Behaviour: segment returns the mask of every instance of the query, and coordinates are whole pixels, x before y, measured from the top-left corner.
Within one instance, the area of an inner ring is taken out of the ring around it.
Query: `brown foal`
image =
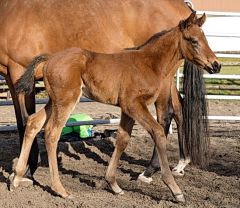
[[[202,68],[206,69],[209,73],[214,73],[220,71],[220,65],[215,55],[209,47],[201,27],[205,20],[205,14],[201,18],[197,18],[194,12],[187,19],[180,22],[178,26],[173,28],[169,31],[158,33],[153,36],[137,50],[129,50],[114,54],[107,54],[97,53],[77,48],[71,48],[48,57],[43,56],[43,59],[47,59],[43,72],[46,89],[49,95],[49,103],[42,109],[28,118],[23,144],[20,156],[15,172],[15,176],[12,183],[13,187],[17,187],[26,170],[27,162],[32,143],[37,133],[44,127],[45,131],[45,141],[48,154],[50,173],[53,190],[62,197],[68,197],[69,195],[64,188],[60,181],[58,171],[56,150],[61,131],[71,113],[79,99],[83,91],[96,101],[121,107],[121,120],[117,136],[116,146],[108,167],[106,174],[106,178],[115,193],[122,194],[122,190],[118,185],[116,179],[116,171],[120,157],[127,146],[130,138],[133,125],[137,121],[146,129],[151,136],[157,148],[162,174],[162,179],[169,188],[177,201],[184,202],[185,200],[181,190],[176,183],[170,170],[166,152],[166,138],[163,126],[164,121],[160,120],[157,122],[150,113],[147,106],[158,100],[163,115],[166,112],[171,91],[173,77],[176,71],[176,66],[185,58]],[[24,87],[24,80],[20,79],[17,85],[17,91],[27,91]]]

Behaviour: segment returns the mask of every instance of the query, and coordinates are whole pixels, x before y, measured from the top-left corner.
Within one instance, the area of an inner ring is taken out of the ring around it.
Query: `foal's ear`
[[[196,24],[200,27],[205,23],[206,19],[206,14],[205,13],[201,16],[203,17],[201,17],[196,20]]]
[[[185,20],[180,21],[179,26],[181,31],[185,30],[186,29],[190,26],[195,23],[196,19],[196,11],[195,11],[193,12],[192,12],[190,16]]]

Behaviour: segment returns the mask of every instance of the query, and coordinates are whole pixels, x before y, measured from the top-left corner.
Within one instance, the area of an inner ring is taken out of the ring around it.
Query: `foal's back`
[[[57,91],[61,92],[61,94],[68,93],[74,88],[80,88],[84,87],[84,94],[91,98],[104,103],[115,105],[120,105],[121,100],[132,97],[134,95],[141,93],[141,95],[148,94],[155,94],[159,81],[155,76],[151,68],[149,68],[147,58],[142,51],[133,50],[112,54],[105,54],[92,52],[78,48],[71,48],[53,55],[47,63],[44,72],[44,77],[49,95],[55,97]]]

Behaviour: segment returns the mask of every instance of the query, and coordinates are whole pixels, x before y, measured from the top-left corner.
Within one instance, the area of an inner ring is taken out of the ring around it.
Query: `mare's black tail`
[[[203,70],[199,69],[196,65],[186,60],[184,64],[184,73],[183,90],[185,95],[183,105],[183,118],[184,122],[183,127],[183,138],[185,138],[185,147],[187,155],[189,155],[193,164],[204,168],[208,165],[209,161],[209,143],[210,143],[208,135],[208,123],[207,118],[208,112],[207,103],[205,97],[205,84],[203,78]]]

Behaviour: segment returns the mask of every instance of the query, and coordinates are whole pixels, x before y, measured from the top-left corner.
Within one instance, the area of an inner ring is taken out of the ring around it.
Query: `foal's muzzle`
[[[216,61],[214,61],[214,63],[212,65],[214,73],[219,73],[221,69],[221,64]]]
[[[212,66],[210,70],[209,70],[211,74],[218,73],[219,73],[221,68],[221,64],[216,61],[215,61],[211,64]]]
[[[207,71],[211,74],[219,73],[221,68],[221,64],[216,61],[212,62],[214,63],[211,63],[211,67],[209,66],[207,66]]]

